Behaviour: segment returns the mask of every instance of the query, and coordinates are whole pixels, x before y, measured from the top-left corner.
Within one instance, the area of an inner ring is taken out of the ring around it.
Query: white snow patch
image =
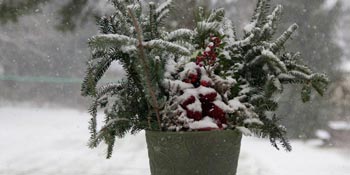
[[[246,25],[245,25],[244,29],[243,29],[246,34],[251,33],[254,28],[256,27],[257,21],[258,20],[256,20],[252,22]]]
[[[2,106],[0,109],[0,174],[9,175],[16,175],[20,174],[31,175],[98,175],[109,174],[128,175],[150,175],[149,162],[144,132],[134,135],[127,134],[125,138],[121,139],[117,139],[113,156],[110,160],[105,159],[105,152],[106,148],[103,144],[99,147],[95,149],[90,149],[86,146],[89,136],[88,127],[89,115],[85,112],[80,112],[76,110],[41,108],[35,108],[19,106],[6,107]],[[248,175],[296,175],[348,175],[350,171],[350,159],[345,149],[327,148],[320,148],[313,146],[301,141],[292,140],[293,152],[278,151],[269,144],[268,140],[260,139],[252,137],[243,137],[242,142],[237,174]]]
[[[251,136],[252,134],[252,133],[248,128],[244,127],[236,127],[243,135],[247,136]]]
[[[201,102],[196,98],[195,102],[191,104],[190,104],[186,107],[191,111],[202,112]]]
[[[210,94],[213,93],[217,93],[215,89],[202,86],[201,86],[197,88],[199,94],[204,95]]]
[[[223,111],[227,113],[231,113],[235,111],[231,108],[231,107],[220,100],[215,100],[213,103],[218,107],[223,110]]]
[[[183,79],[187,78],[188,75],[192,73],[193,74],[197,74],[197,70],[196,69],[200,67],[193,62],[190,62],[186,64],[183,71],[179,73],[180,78]]]
[[[190,128],[192,129],[196,129],[211,128],[218,128],[217,124],[215,122],[212,118],[208,117],[204,117],[202,120],[198,121],[196,121],[189,123]]]
[[[249,118],[244,120],[244,124],[253,124],[264,125],[264,123],[260,120],[257,118]]]
[[[235,98],[233,99],[228,102],[230,107],[232,108],[232,110],[236,111],[240,109],[246,109],[245,105],[244,105],[240,102],[238,98]]]
[[[169,59],[166,64],[165,67],[165,74],[164,76],[168,78],[172,76],[170,75],[177,72],[177,68],[176,67],[177,63],[172,59]]]
[[[332,121],[330,122],[329,123],[329,127],[335,130],[350,130],[350,122],[340,121]]]
[[[324,140],[328,140],[331,139],[331,136],[329,132],[325,130],[317,130],[315,133],[315,135],[319,138]]]
[[[210,52],[211,50],[208,46],[205,50],[205,52]]]
[[[338,0],[325,0],[323,4],[322,5],[322,9],[324,10],[328,10],[326,11],[332,10],[335,6],[337,4]]]
[[[169,88],[170,92],[175,93],[179,90],[183,90],[193,88],[193,85],[192,84],[183,82],[179,80],[173,80],[165,79],[164,82],[164,86],[167,88]]]

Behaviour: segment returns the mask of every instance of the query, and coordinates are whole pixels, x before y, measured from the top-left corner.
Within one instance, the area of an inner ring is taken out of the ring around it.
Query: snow
[[[231,110],[237,111],[239,109],[246,109],[245,105],[244,105],[240,102],[238,98],[235,98],[233,99],[228,102],[230,107],[233,109]]]
[[[194,86],[192,84],[183,82],[179,80],[173,80],[165,79],[164,82],[165,87],[168,88],[171,93],[176,93],[179,89],[183,90],[193,88]]]
[[[251,136],[252,134],[252,133],[248,128],[244,127],[236,127],[243,135],[247,136]]]
[[[210,94],[217,93],[215,89],[202,86],[201,86],[196,89],[198,93],[204,96]]]
[[[215,100],[213,103],[218,107],[224,111],[224,112],[228,113],[232,113],[236,110],[234,110],[228,105],[223,102],[224,101],[219,100]]]
[[[196,98],[194,103],[188,105],[187,107],[190,111],[201,112],[202,112],[201,102]]]
[[[256,27],[257,21],[258,20],[254,20],[254,21],[246,25],[245,25],[244,29],[243,29],[246,34],[251,33],[254,28]]]
[[[202,120],[198,121],[196,121],[189,123],[189,127],[194,130],[196,129],[211,128],[218,128],[217,124],[215,122],[212,118],[208,117],[204,117]]]
[[[65,109],[36,108],[19,106],[15,107],[6,107],[2,106],[0,110],[0,175],[17,175],[21,174],[30,175],[108,175],[112,174],[123,175],[149,175],[149,169],[147,152],[144,131],[134,136],[128,135],[123,139],[117,140],[113,157],[109,160],[105,160],[105,147],[104,146],[91,150],[86,146],[89,138],[88,125],[89,115],[84,112],[80,112],[75,110]],[[265,140],[249,137],[243,137],[241,152],[237,175],[341,175],[348,175],[350,171],[350,165],[349,150],[344,150],[332,148],[325,148],[321,149],[299,141],[292,141],[293,151],[289,153],[282,151],[277,151]]]
[[[189,74],[197,74],[197,73],[196,69],[200,67],[193,62],[190,62],[186,64],[183,71],[181,73],[180,71],[179,77],[180,75],[180,79],[186,79]]]
[[[322,6],[322,9],[328,11],[333,9],[336,5],[338,1],[339,0],[325,0]]]
[[[350,130],[350,122],[340,121],[332,121],[330,122],[329,123],[329,127],[335,130]]]
[[[331,136],[329,132],[324,130],[317,130],[315,133],[316,136],[321,139],[326,140],[330,140],[331,138]]]
[[[260,120],[257,118],[249,118],[244,120],[244,124],[251,124],[264,125],[264,123]]]

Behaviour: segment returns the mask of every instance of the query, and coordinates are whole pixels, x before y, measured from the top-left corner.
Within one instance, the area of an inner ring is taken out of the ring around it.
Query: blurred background
[[[9,114],[8,110],[22,110],[23,105],[32,107],[24,110],[45,108],[54,109],[64,109],[86,111],[89,100],[80,96],[80,87],[90,53],[87,42],[90,37],[98,33],[95,23],[96,17],[113,11],[107,0],[0,0],[0,107],[6,112],[0,113],[0,123],[6,124],[5,118],[14,117],[15,113]],[[300,51],[305,62],[314,69],[328,74],[332,82],[324,97],[314,96],[312,102],[305,104],[301,102],[299,94],[300,87],[287,87],[284,95],[280,97],[281,104],[277,114],[282,118],[281,123],[287,127],[290,138],[304,141],[317,140],[320,147],[348,148],[350,144],[350,33],[350,0],[271,0],[275,4],[283,4],[284,12],[277,35],[287,28],[292,23],[296,22],[300,28],[286,48],[295,51]],[[238,32],[248,23],[257,0],[175,0],[175,8],[169,22],[169,27],[191,27],[194,22],[193,12],[195,7],[202,5],[207,8],[222,7],[226,9],[226,16],[234,21]],[[120,80],[123,76],[123,72],[117,62],[115,63],[105,79]],[[0,147],[4,140],[0,139]],[[64,121],[70,123],[69,119]]]

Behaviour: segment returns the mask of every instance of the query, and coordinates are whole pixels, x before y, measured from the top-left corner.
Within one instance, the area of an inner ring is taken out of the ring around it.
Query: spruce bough
[[[328,79],[325,74],[315,73],[300,61],[301,54],[287,51],[284,46],[298,27],[295,23],[279,36],[274,37],[282,10],[282,6],[278,6],[270,13],[270,0],[259,0],[250,23],[244,28],[242,37],[237,36],[235,29],[231,21],[225,17],[224,9],[216,9],[207,14],[201,7],[197,12],[196,26],[192,29],[177,29],[173,31],[167,31],[163,26],[174,2],[170,0],[158,5],[149,2],[147,11],[142,10],[144,6],[139,0],[111,0],[116,9],[115,13],[110,16],[101,17],[98,21],[101,34],[94,36],[88,41],[93,55],[88,62],[88,68],[82,86],[82,96],[89,96],[93,98],[89,111],[92,116],[90,123],[91,136],[89,146],[96,147],[103,141],[108,145],[107,152],[107,158],[111,157],[116,137],[123,138],[128,131],[134,134],[141,130],[182,131],[192,132],[196,131],[237,129],[248,135],[255,135],[269,138],[273,146],[278,149],[278,141],[288,152],[292,148],[285,137],[286,129],[279,124],[279,118],[272,113],[277,110],[278,106],[277,96],[283,92],[284,85],[291,84],[302,86],[301,99],[305,102],[309,101],[313,89],[322,96],[328,84]],[[121,82],[102,85],[99,82],[113,61],[118,61],[123,67],[127,76]],[[104,125],[97,130],[97,114],[98,108],[104,110],[105,116]]]

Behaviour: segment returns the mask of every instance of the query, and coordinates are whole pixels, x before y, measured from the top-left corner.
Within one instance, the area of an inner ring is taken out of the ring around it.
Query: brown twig
[[[146,57],[144,49],[142,36],[142,32],[134,14],[133,13],[130,8],[128,8],[128,12],[133,21],[134,26],[137,33],[138,44],[138,48],[140,59],[142,63],[142,67],[145,73],[146,85],[149,91],[152,100],[154,111],[155,109],[156,116],[160,131],[161,129],[161,123],[159,107],[156,95],[155,96],[155,92],[152,87],[150,71],[149,65],[147,63]]]

